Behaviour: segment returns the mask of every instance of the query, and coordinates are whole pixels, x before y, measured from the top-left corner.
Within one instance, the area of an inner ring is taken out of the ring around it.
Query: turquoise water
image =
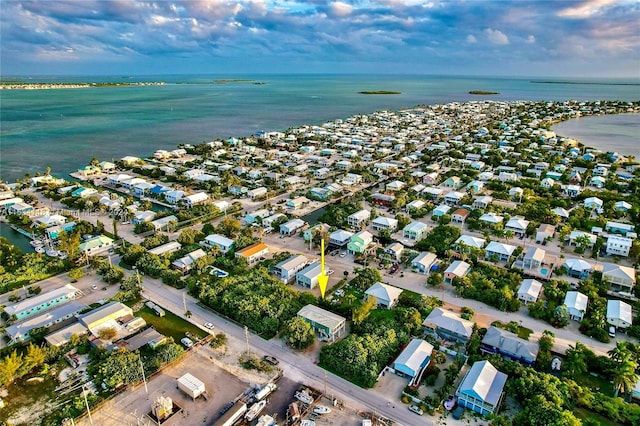
[[[30,253],[35,252],[33,248],[29,243],[29,238],[12,229],[9,224],[4,222],[0,222],[0,236],[6,238],[10,243],[19,248],[22,252],[26,253]]]
[[[548,269],[546,268],[542,268],[540,271],[542,275],[546,276],[548,272]]]
[[[34,77],[30,82],[163,81],[170,83],[164,86],[41,90],[14,90],[0,92],[0,179],[10,180],[51,167],[55,175],[63,176],[85,164],[94,156],[102,160],[117,159],[125,155],[147,156],[157,149],[173,148],[180,143],[199,143],[217,138],[242,137],[263,130],[282,130],[302,124],[320,124],[328,120],[384,109],[399,109],[422,104],[431,104],[484,99],[508,100],[586,100],[607,99],[640,100],[640,85],[578,84],[545,84],[526,79],[423,76],[320,75],[260,75],[248,76],[139,76],[134,78],[110,77]],[[202,84],[223,78],[247,78],[266,83],[260,86],[249,83]],[[401,91],[401,95],[362,95],[357,92],[366,90],[384,90]],[[494,96],[468,95],[469,90],[484,90],[501,92]]]

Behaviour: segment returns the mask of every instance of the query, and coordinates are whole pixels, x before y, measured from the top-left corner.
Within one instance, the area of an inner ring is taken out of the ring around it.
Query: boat
[[[255,426],[277,426],[276,422],[275,422],[274,418],[268,415],[262,415],[258,420],[258,424],[257,422]]]
[[[30,241],[30,245],[34,247],[36,247],[44,245],[44,242],[38,239],[34,239]]]
[[[327,414],[331,412],[331,410],[329,407],[321,405],[318,405],[313,408],[313,413],[318,414]]]
[[[297,391],[294,396],[297,399],[301,402],[307,404],[307,405],[311,405],[314,401],[313,397],[310,395],[306,389],[305,389],[301,391]]]
[[[44,247],[40,246],[37,246],[34,248],[35,252],[40,254],[45,253],[45,251]]]
[[[68,254],[66,252],[60,251],[59,250],[58,257],[62,260],[64,260],[68,258]]]
[[[252,405],[249,409],[245,415],[245,419],[250,422],[254,420],[266,406],[267,402],[267,400],[262,400]]]
[[[300,426],[315,426],[315,421],[310,419],[306,419],[301,421]]]
[[[58,257],[59,253],[59,251],[51,247],[45,250],[46,255],[52,257]]]

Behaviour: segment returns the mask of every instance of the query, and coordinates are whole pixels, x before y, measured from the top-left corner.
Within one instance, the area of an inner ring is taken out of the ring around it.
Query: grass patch
[[[587,419],[598,422],[602,426],[617,426],[617,423],[599,414],[588,410],[583,408],[575,408],[573,412],[574,415],[581,420],[587,420]]]
[[[528,340],[531,334],[533,334],[533,330],[525,327],[520,326],[518,329],[518,334],[517,332],[518,337],[519,337],[525,340]]]
[[[186,331],[201,338],[205,337],[206,333],[194,325],[168,311],[165,311],[165,317],[160,317],[152,310],[145,306],[140,310],[134,313],[135,315],[143,318],[147,323],[152,325],[158,332],[166,336],[173,338],[175,342],[180,342],[181,338],[185,337]]]
[[[581,386],[589,387],[594,392],[598,391],[608,396],[613,397],[614,393],[613,385],[608,381],[599,377],[588,374],[583,374],[572,378]]]

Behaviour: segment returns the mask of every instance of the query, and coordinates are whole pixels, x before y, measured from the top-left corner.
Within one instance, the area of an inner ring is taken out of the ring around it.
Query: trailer
[[[206,395],[205,384],[201,381],[192,375],[187,373],[177,379],[178,388],[194,400],[201,395]]]
[[[247,411],[247,406],[244,402],[240,401],[236,401],[232,407],[219,419],[215,422],[213,426],[233,426],[237,422],[241,420]]]
[[[269,395],[274,391],[278,388],[277,387],[275,383],[268,383],[261,389],[255,394],[255,399],[256,401],[260,401]]]

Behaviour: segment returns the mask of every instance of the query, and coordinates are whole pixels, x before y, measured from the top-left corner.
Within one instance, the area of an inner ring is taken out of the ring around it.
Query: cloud
[[[565,9],[560,10],[557,14],[560,17],[572,19],[581,19],[588,18],[595,14],[598,14],[602,8],[616,3],[619,1],[617,0],[588,0],[577,6],[573,6]]]
[[[329,8],[332,16],[340,17],[344,17],[350,15],[354,9],[351,5],[338,1],[332,3],[330,3]]]
[[[499,30],[488,28],[484,30],[485,36],[490,43],[498,45],[504,45],[509,44],[509,40],[507,36]]]
[[[529,35],[526,40],[526,43],[533,44],[537,41],[536,40],[535,36],[531,35]]]
[[[475,36],[471,34],[469,34],[468,36],[467,34],[466,41],[467,43],[471,43],[472,44],[477,43],[477,40]]]

